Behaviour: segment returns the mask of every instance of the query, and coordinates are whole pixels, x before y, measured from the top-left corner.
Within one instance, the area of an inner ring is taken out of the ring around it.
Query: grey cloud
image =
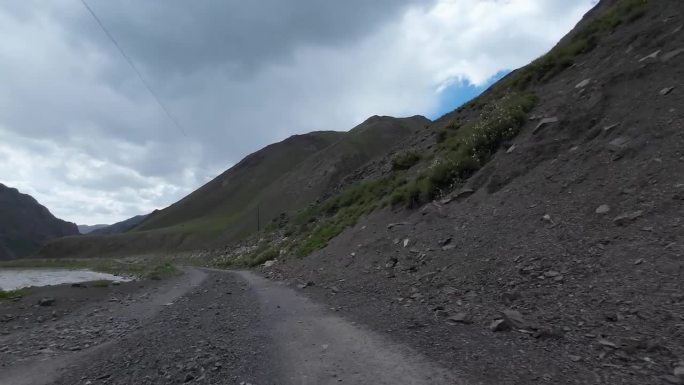
[[[207,0],[192,2],[177,0],[158,2],[88,0],[89,4],[137,64],[189,135],[184,137],[165,116],[78,0],[49,3],[35,0],[1,5],[23,23],[36,23],[47,15],[56,23],[54,31],[50,25],[33,32],[59,36],[73,50],[64,57],[56,49],[49,63],[38,57],[33,60],[34,73],[8,85],[9,101],[1,117],[6,126],[35,138],[53,138],[66,146],[73,145],[74,135],[89,138],[79,148],[105,161],[120,162],[137,168],[145,175],[167,175],[183,167],[178,162],[191,143],[199,141],[205,148],[195,163],[236,162],[235,153],[243,155],[274,139],[272,127],[252,126],[243,116],[263,114],[258,98],[241,96],[251,93],[252,86],[244,77],[257,76],[260,68],[291,60],[291,55],[301,46],[316,45],[331,49],[336,45],[347,46],[394,19],[409,5],[430,5],[433,1],[410,0],[350,1],[315,0],[293,1],[272,0],[255,2]],[[148,155],[134,163],[120,159],[127,154],[109,146],[104,149],[102,143],[111,142],[111,135],[133,143],[150,143]],[[78,62],[94,55],[103,56],[77,76],[62,76],[80,65],[88,66],[88,62]],[[216,144],[227,140],[235,147],[211,149]],[[238,117],[225,113],[227,108],[237,112]],[[274,115],[271,119],[276,126],[281,116]],[[250,135],[240,132],[242,128],[250,130]],[[282,129],[291,133],[292,127]],[[260,92],[269,93],[263,86]]]
[[[304,45],[334,46],[361,38],[393,19],[408,5],[431,5],[432,0],[346,0],[300,0],[294,1],[272,0],[251,1],[235,0],[205,0],[189,2],[184,0],[150,1],[127,0],[123,1],[89,0],[90,5],[135,59],[145,65],[149,77],[172,76],[178,71],[184,76],[202,69],[218,67],[227,72],[254,73],[263,65],[288,60],[294,48]],[[77,34],[100,40],[101,35],[91,20],[80,19],[74,24]]]

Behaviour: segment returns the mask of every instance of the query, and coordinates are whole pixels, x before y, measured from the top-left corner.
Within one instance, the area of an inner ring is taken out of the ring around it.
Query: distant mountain
[[[100,228],[92,230],[89,234],[95,235],[118,234],[123,233],[131,229],[139,224],[148,217],[148,213],[143,215],[138,215],[120,222],[115,223],[111,225],[106,225]]]
[[[21,193],[16,189],[0,184],[0,259],[8,259],[22,257],[29,255],[42,245],[46,241],[60,237],[80,234],[76,224],[64,221],[53,216],[46,207],[39,204],[34,198],[29,195]]]
[[[92,232],[106,227],[110,225],[102,224],[97,224],[95,225],[78,225],[79,232],[84,235]]]

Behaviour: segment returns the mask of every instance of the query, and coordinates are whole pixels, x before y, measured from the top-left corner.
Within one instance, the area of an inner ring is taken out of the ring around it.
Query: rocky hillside
[[[27,256],[33,252],[45,242],[52,239],[65,236],[80,234],[75,224],[55,218],[48,209],[41,205],[31,196],[24,194],[13,188],[0,184],[0,259],[9,259]]]
[[[128,233],[105,236],[99,231],[86,238],[66,238],[49,244],[39,253],[45,257],[112,255],[189,250],[236,241],[267,227],[279,223],[291,213],[301,209],[332,192],[345,180],[352,180],[357,169],[373,159],[385,156],[401,140],[424,130],[430,121],[424,117],[396,118],[374,116],[348,132],[323,131],[294,136],[253,153],[216,178],[170,207],[153,213]]]
[[[426,131],[403,142],[403,155],[385,158],[366,167],[365,179],[312,209],[254,248],[207,252],[219,264],[259,261],[262,250],[275,249],[278,260],[262,268],[267,276],[288,281],[359,322],[384,331],[441,362],[463,372],[464,382],[507,384],[684,384],[684,83],[684,3],[677,0],[603,0],[548,54],[509,75],[476,100],[434,122]]]

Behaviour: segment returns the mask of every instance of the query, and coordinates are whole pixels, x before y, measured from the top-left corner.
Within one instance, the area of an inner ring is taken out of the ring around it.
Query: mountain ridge
[[[31,196],[20,192],[16,188],[12,188],[0,183],[0,259],[6,259],[24,257],[30,254],[47,241],[59,237],[79,234],[77,226],[73,223],[61,220],[53,216],[48,209]]]
[[[95,229],[89,233],[92,235],[102,235],[123,233],[130,230],[139,224],[151,214],[141,214],[110,225],[106,225],[103,227]]]
[[[110,225],[104,224],[96,224],[94,225],[77,225],[80,233],[83,235],[87,234],[99,229],[109,226]]]

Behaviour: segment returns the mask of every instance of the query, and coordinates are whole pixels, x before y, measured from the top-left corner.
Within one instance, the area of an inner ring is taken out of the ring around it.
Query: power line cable
[[[85,0],[81,0],[81,2],[105,34],[114,45],[132,69],[159,106],[171,121],[183,135],[187,137],[187,134],[180,124],[167,108],[136,66],[130,57],[126,53],[120,45]]]

